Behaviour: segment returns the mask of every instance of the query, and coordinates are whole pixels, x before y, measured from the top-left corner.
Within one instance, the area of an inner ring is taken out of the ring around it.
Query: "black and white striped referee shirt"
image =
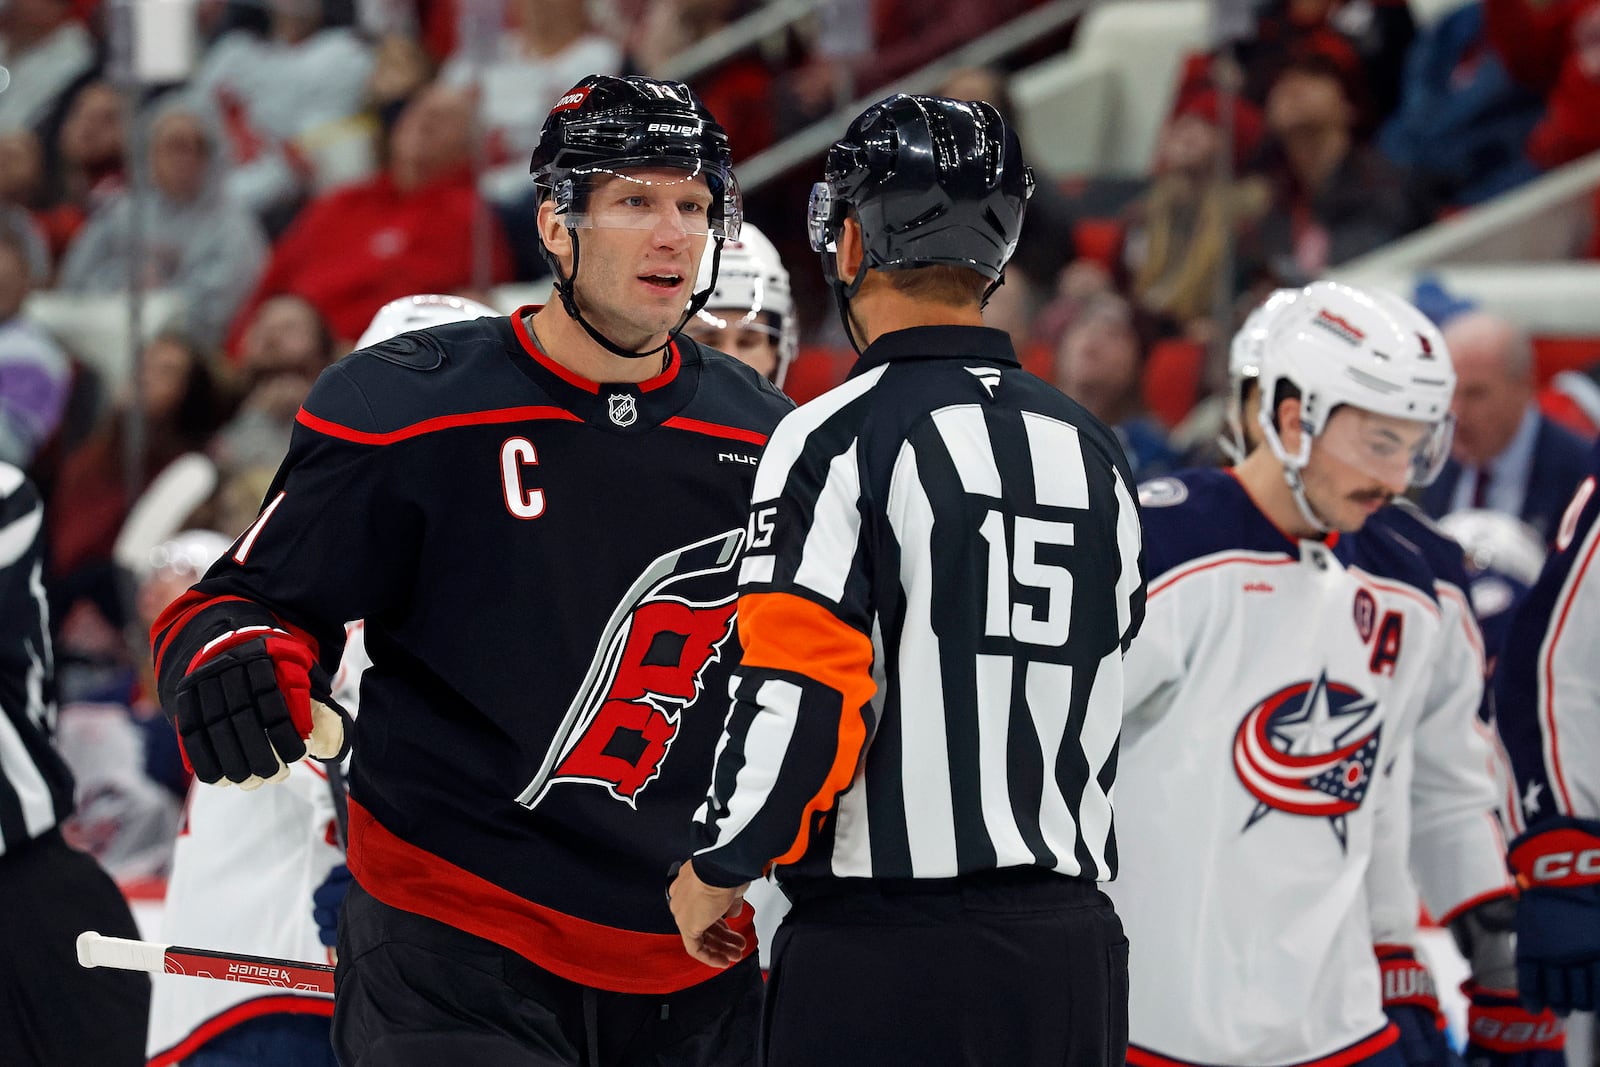
[[[56,713],[53,655],[49,636],[48,611],[43,583],[43,504],[35,487],[18,468],[0,462],[0,855],[55,828],[72,810],[72,780],[68,769],[51,745]]]
[[[1032,866],[1105,881],[1116,874],[1111,798],[1122,710],[1122,656],[1144,617],[1141,528],[1126,458],[1111,432],[1076,403],[1020,368],[1006,333],[978,327],[918,327],[886,335],[867,348],[846,384],[784,417],[761,458],[741,574],[738,623],[744,654],[708,800],[696,816],[694,870],[708,885],[737,886],[776,864],[780,878],[946,878],[989,869]]]

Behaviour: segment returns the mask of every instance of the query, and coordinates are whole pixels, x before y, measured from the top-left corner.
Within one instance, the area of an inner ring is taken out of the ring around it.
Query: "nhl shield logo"
[[[612,394],[608,399],[608,411],[611,421],[620,427],[626,427],[631,425],[637,420],[637,398],[630,394]]]

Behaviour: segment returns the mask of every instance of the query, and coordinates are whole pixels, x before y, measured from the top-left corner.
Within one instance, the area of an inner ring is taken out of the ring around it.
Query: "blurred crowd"
[[[127,86],[112,79],[108,0],[7,0],[0,20],[0,372],[0,458],[28,469],[47,497],[50,595],[65,700],[86,742],[137,746],[170,795],[132,804],[84,805],[78,832],[92,841],[99,811],[153,813],[151,840],[167,840],[185,782],[150,692],[142,585],[191,580],[199,559],[150,560],[149,548],[177,529],[200,527],[234,538],[253,520],[309,386],[389,300],[414,293],[457,293],[493,303],[493,288],[542,276],[526,160],[551,103],[586,73],[675,74],[684,52],[757,8],[753,0],[198,0],[201,47],[191,76],[178,84]],[[1147,176],[1040,181],[1009,276],[987,309],[1035,369],[1117,429],[1141,478],[1212,456],[1224,384],[1206,366],[1259,301],[1600,147],[1600,0],[1471,0],[1424,26],[1402,0],[1259,0],[1237,39],[1188,57]],[[1036,5],[1038,0],[829,0],[821,11],[688,78],[729,131],[737,163]],[[1493,312],[1432,289],[1417,296],[1463,358],[1457,460],[1428,509],[1499,508],[1547,536],[1547,497],[1565,499],[1565,458],[1600,419],[1600,387],[1563,406],[1538,393],[1533,340]],[[804,238],[804,200],[815,166],[748,196],[746,213],[772,237],[793,275],[804,344],[788,388],[801,401],[840,380],[851,359]],[[29,316],[31,292],[109,297],[137,286],[177,297],[140,352],[133,381],[107,380],[95,359]],[[1012,111],[1005,68],[957,70],[937,91]],[[1017,56],[1017,68],[1070,44],[1070,30]],[[159,859],[140,858],[121,874],[159,873]]]

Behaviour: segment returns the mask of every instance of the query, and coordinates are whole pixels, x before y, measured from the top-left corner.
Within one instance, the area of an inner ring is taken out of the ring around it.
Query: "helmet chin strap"
[[[1302,516],[1316,529],[1324,534],[1331,533],[1335,528],[1321,518],[1316,512],[1305,493],[1304,481],[1298,468],[1284,466],[1285,480],[1291,491],[1294,500]]]
[[[864,352],[857,338],[857,324],[850,305],[863,283],[866,271],[864,262],[854,278],[848,284],[841,280],[837,271],[837,253],[823,252],[821,256],[825,276],[834,295],[839,317],[847,338],[858,356]]]
[[[1332,532],[1334,527],[1317,514],[1306,495],[1301,465],[1309,458],[1309,444],[1305,444],[1305,454],[1300,456],[1291,456],[1283,444],[1276,427],[1269,419],[1264,406],[1258,416],[1265,443],[1282,466],[1284,479],[1303,518],[1315,529],[1324,534]],[[1303,425],[1302,433],[1309,434]],[[1309,442],[1309,435],[1302,440]]]
[[[551,269],[554,280],[553,287],[569,317],[575,320],[596,343],[606,350],[618,356],[631,359],[652,356],[667,349],[688,320],[702,309],[713,293],[725,239],[722,235],[712,235],[714,243],[711,278],[706,288],[695,293],[679,321],[668,331],[666,339],[661,345],[642,351],[622,347],[598,331],[587,319],[580,308],[575,293],[575,282],[579,267],[581,248],[577,230],[569,229],[573,252],[572,273],[567,277],[562,276],[560,265],[555,256],[541,243],[541,251]]]

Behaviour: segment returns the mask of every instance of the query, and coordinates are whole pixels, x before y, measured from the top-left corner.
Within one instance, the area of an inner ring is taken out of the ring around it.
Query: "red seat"
[[[1143,395],[1147,408],[1169,428],[1176,426],[1185,418],[1199,397],[1205,351],[1200,344],[1181,339],[1169,339],[1155,343],[1145,363],[1142,384]]]
[[[1538,386],[1543,387],[1557,374],[1566,370],[1581,370],[1600,361],[1600,337],[1541,336],[1533,338],[1534,359]]]
[[[841,384],[845,379],[856,358],[854,351],[820,346],[802,346],[789,367],[784,384],[784,390],[797,404],[804,403]]]
[[[1123,232],[1120,220],[1113,218],[1079,218],[1073,228],[1077,257],[1096,261],[1114,275],[1117,267],[1117,255],[1123,239]]]

